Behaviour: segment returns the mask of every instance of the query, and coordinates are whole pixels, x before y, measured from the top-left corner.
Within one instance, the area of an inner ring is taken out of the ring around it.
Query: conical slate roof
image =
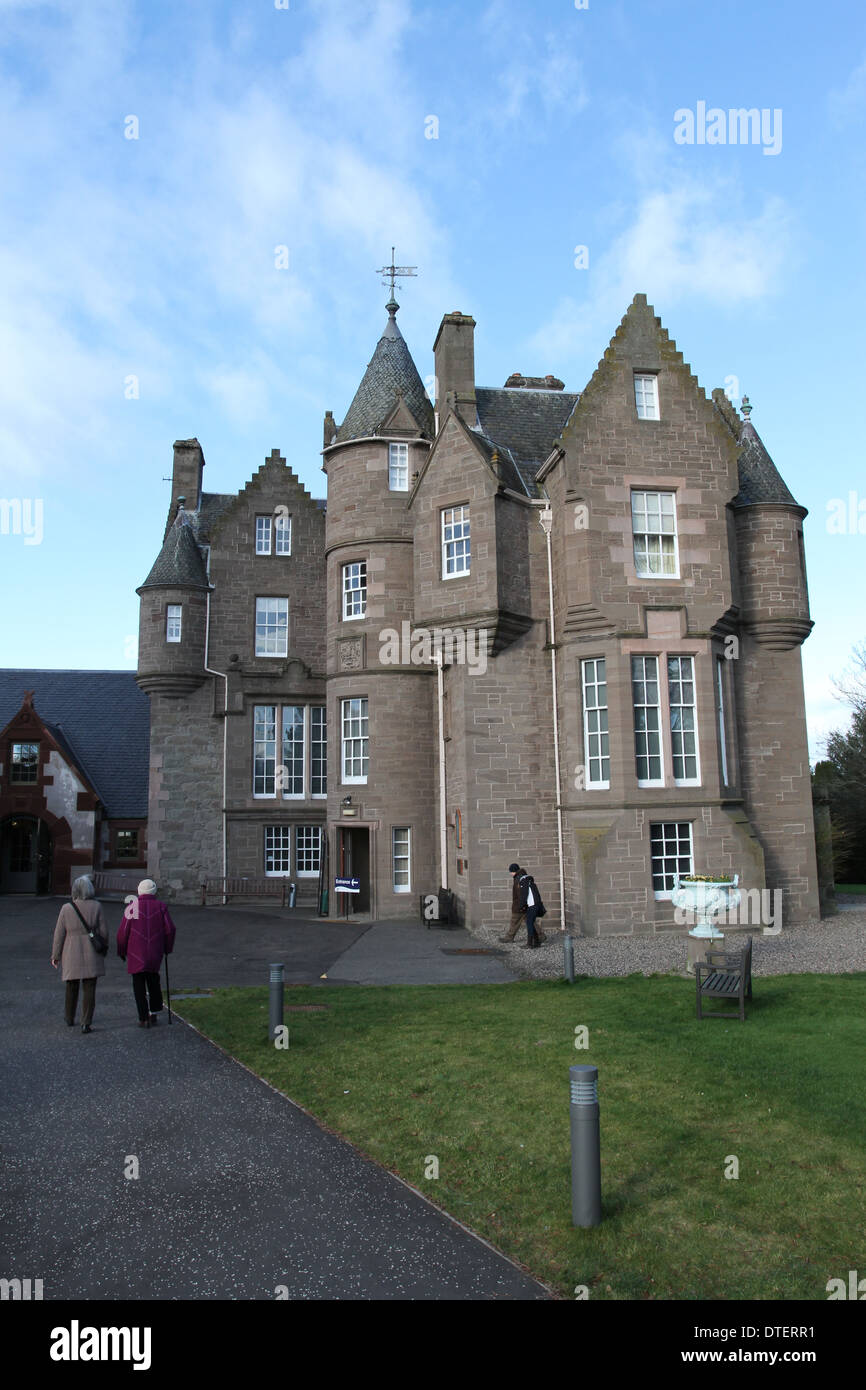
[[[194,538],[189,516],[185,511],[180,510],[166,538],[158,557],[146,579],[137,592],[152,587],[182,587],[208,589],[208,581],[202,556]]]
[[[343,442],[376,434],[392,411],[400,395],[424,435],[432,439],[434,432],[434,412],[407,345],[397,325],[395,315],[398,307],[393,300],[389,304],[389,319],[343,422],[336,434],[336,442]]]
[[[797,507],[797,502],[786,485],[756,430],[748,417],[751,407],[746,407],[746,416],[740,433],[738,461],[739,491],[733,502],[733,506],[746,506],[764,503],[780,503]]]

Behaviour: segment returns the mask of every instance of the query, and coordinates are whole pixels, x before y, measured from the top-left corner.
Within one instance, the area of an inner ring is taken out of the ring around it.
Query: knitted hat
[[[138,895],[155,895],[157,891],[157,884],[151,879],[145,879],[138,884]]]
[[[508,868],[508,872],[511,873],[520,872],[521,866],[515,862],[510,864]]]

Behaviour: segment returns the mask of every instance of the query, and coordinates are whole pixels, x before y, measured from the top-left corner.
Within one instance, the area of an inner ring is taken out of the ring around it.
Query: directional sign
[[[360,882],[359,878],[353,877],[337,877],[335,880],[335,889],[337,892],[350,893],[356,893],[360,892]]]

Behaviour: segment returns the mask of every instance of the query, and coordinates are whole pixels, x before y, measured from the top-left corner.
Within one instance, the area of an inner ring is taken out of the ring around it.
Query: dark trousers
[[[140,1021],[145,1021],[150,1013],[154,1014],[160,1012],[163,1006],[159,972],[136,972],[132,976],[134,995]]]
[[[66,982],[65,1003],[65,1013],[66,1023],[74,1024],[79,992],[79,985],[83,983],[81,1026],[90,1026],[93,1018],[95,1003],[96,976],[81,980],[75,979]]]
[[[537,914],[537,906],[533,906],[526,909],[527,941],[530,943],[539,941],[539,936],[535,929],[535,922]]]

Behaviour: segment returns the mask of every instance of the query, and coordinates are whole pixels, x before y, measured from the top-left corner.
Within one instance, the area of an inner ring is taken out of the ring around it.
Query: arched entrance
[[[46,893],[50,891],[52,874],[53,838],[48,824],[35,816],[14,815],[0,822],[0,893]]]

